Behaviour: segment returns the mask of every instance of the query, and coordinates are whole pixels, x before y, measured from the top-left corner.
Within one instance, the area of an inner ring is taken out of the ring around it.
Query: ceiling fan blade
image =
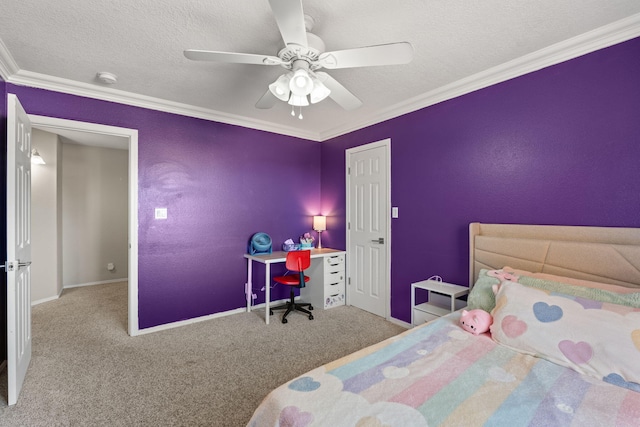
[[[280,32],[286,45],[294,44],[307,47],[307,39],[304,16],[302,5],[302,0],[269,0],[270,5]]]
[[[279,100],[270,92],[272,91],[268,90],[265,93],[255,105],[256,108],[261,109],[269,109],[273,107],[276,103]]]
[[[323,68],[332,69],[373,66],[404,64],[411,62],[413,55],[413,49],[411,44],[407,42],[394,43],[329,52],[322,53],[317,61]]]
[[[230,63],[252,64],[263,65],[280,65],[286,63],[279,58],[275,56],[240,53],[224,52],[189,49],[184,51],[185,57],[192,60],[201,61],[212,61]]]
[[[315,74],[318,78],[331,92],[329,95],[332,99],[344,109],[350,111],[362,106],[362,101],[349,91],[340,83],[325,72],[316,72]]]

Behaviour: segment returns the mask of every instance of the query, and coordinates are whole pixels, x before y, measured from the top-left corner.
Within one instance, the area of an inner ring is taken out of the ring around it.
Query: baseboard
[[[165,324],[153,327],[141,329],[137,330],[136,336],[152,333],[175,328],[201,322],[227,316],[246,312],[246,307],[241,308],[199,317]],[[288,301],[288,299],[270,301],[270,306],[274,306]],[[265,303],[252,306],[252,310],[259,308],[265,308]]]
[[[80,287],[98,285],[114,283],[128,281],[128,277],[124,277],[124,278],[105,280],[107,281],[100,281],[83,283],[77,284],[65,285],[64,284],[63,289]]]
[[[67,285],[63,287],[58,294],[53,296],[30,302],[32,307],[36,305],[52,301],[60,298],[63,290],[68,288],[72,288],[88,286],[99,285],[113,283],[117,283],[125,281],[128,281],[128,278],[121,279],[114,279],[106,281],[94,282],[87,283],[83,284]]]
[[[41,299],[34,301],[30,302],[32,307],[37,305],[40,304],[58,299],[59,299],[62,293],[62,288],[59,293],[56,295],[49,297]]]
[[[413,328],[411,324],[392,317],[389,318],[387,320],[390,322],[398,325],[407,329]]]
[[[269,305],[271,307],[289,302],[288,298],[285,299],[277,300],[270,301]],[[252,310],[260,308],[264,308],[266,307],[266,303],[263,303],[255,305],[251,306]],[[297,296],[293,299],[298,300],[302,297],[298,296]]]

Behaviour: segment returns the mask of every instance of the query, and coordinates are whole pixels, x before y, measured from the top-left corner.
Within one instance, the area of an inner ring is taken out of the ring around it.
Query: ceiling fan
[[[189,49],[184,51],[184,55],[191,60],[264,65],[280,65],[288,71],[271,84],[265,93],[256,104],[256,108],[267,109],[273,107],[279,99],[293,106],[291,115],[295,115],[293,108],[307,106],[322,101],[328,96],[346,110],[352,110],[361,106],[362,102],[341,84],[325,72],[317,70],[401,64],[409,63],[413,57],[413,49],[410,43],[402,42],[326,52],[324,42],[317,36],[310,32],[314,23],[312,18],[303,14],[302,0],[268,0],[285,45],[276,56]],[[300,111],[299,119],[303,119]]]

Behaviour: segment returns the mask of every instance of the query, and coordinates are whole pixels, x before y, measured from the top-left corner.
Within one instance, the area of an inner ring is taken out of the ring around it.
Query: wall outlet
[[[167,219],[168,217],[168,213],[167,208],[155,208],[155,219]]]
[[[108,263],[107,266],[107,270],[110,271],[111,271],[115,270],[115,266],[114,263]]]

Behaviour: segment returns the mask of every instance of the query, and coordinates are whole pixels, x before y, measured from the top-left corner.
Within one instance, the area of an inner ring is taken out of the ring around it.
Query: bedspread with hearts
[[[390,426],[406,427],[417,426],[636,426],[640,416],[640,393],[610,384],[543,359],[516,351],[493,341],[488,333],[477,336],[465,332],[458,325],[459,313],[453,313],[313,370],[286,383],[271,392],[256,410],[248,426],[257,427],[355,426],[359,427]]]

